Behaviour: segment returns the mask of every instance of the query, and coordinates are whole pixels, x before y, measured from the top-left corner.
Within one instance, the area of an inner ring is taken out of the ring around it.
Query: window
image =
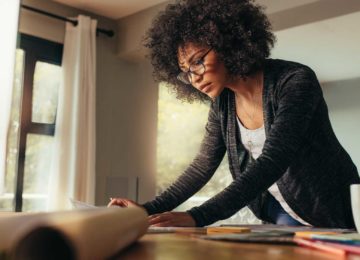
[[[160,84],[159,89],[158,112],[157,166],[157,193],[159,194],[169,186],[187,167],[191,163],[199,149],[204,134],[206,121],[208,116],[209,106],[205,104],[196,103],[190,104],[179,101],[173,94],[169,92],[165,84]],[[200,191],[187,201],[178,207],[176,210],[183,211],[195,206],[199,205],[225,188],[233,180],[228,168],[227,155],[225,155],[223,161],[210,181]],[[259,221],[251,212],[248,208],[244,208],[235,215],[224,222],[229,223],[259,223]]]
[[[21,34],[19,47],[16,54],[16,68],[12,105],[10,129],[8,139],[5,185],[5,194],[0,197],[0,210],[31,211],[45,210],[46,206],[50,165],[52,150],[51,150],[55,126],[58,92],[61,74],[61,61],[63,45],[27,35]]]

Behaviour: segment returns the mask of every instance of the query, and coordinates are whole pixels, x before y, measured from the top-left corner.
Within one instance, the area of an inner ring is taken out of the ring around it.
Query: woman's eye
[[[194,62],[195,65],[199,65],[203,63],[203,59],[199,59]]]

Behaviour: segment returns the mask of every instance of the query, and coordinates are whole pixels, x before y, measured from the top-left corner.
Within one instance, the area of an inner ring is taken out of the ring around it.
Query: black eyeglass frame
[[[178,80],[187,85],[191,85],[192,83],[191,78],[191,74],[199,76],[203,75],[206,71],[206,67],[204,63],[204,59],[213,48],[209,48],[201,57],[191,64],[190,63],[189,69],[185,72],[183,71],[178,74],[177,77]],[[195,66],[199,66],[200,64],[203,68],[203,69],[201,73],[196,73],[195,71],[199,70],[197,69],[191,69]],[[194,64],[197,62],[199,62],[199,64]]]

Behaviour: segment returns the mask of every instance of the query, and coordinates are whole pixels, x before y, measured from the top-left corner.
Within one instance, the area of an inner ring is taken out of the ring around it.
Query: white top
[[[266,138],[265,132],[264,125],[257,129],[251,130],[244,127],[237,116],[237,120],[240,130],[241,140],[244,146],[248,151],[252,157],[255,161],[261,154]],[[272,195],[280,204],[285,211],[292,217],[296,220],[305,225],[311,226],[310,224],[300,218],[289,206],[284,199],[279,190],[278,186],[275,182],[268,190]]]

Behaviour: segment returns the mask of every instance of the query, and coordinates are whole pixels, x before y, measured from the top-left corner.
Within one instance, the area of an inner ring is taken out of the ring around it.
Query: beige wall
[[[123,18],[118,21],[118,29],[119,33],[118,44],[118,53],[119,57],[129,60],[136,61],[142,63],[144,59],[146,53],[144,47],[142,47],[141,42],[146,31],[149,27],[154,17],[159,11],[164,9],[168,2],[166,2]]]
[[[155,164],[156,144],[157,88],[151,81],[149,65],[145,62],[138,64],[121,59],[117,56],[118,41],[117,37],[109,38],[101,34],[97,39],[97,119],[96,202],[97,206],[107,204],[109,193],[108,189],[109,184],[108,177],[121,177],[138,176],[140,185],[139,194],[140,201],[145,201],[152,198],[155,194]],[[41,15],[22,9],[19,30],[23,33],[62,43],[64,38],[64,22]],[[23,0],[24,4],[64,16],[69,17],[88,13],[47,0]],[[99,27],[117,31],[118,22],[91,14],[94,18],[98,19]],[[119,194],[122,194],[120,189]]]
[[[20,32],[28,34],[56,42],[63,43],[65,30],[64,22],[21,8],[20,14],[19,29]],[[68,7],[48,0],[21,0],[22,4],[29,6],[52,13],[62,16],[69,17],[75,17],[79,14],[87,14],[94,18],[98,19],[98,27],[108,29],[117,30],[116,23],[112,20],[106,18],[73,8]],[[116,44],[116,38],[107,38],[104,36],[100,36],[102,37],[98,37],[98,44],[104,41],[110,41]],[[115,44],[110,51],[115,52]]]

